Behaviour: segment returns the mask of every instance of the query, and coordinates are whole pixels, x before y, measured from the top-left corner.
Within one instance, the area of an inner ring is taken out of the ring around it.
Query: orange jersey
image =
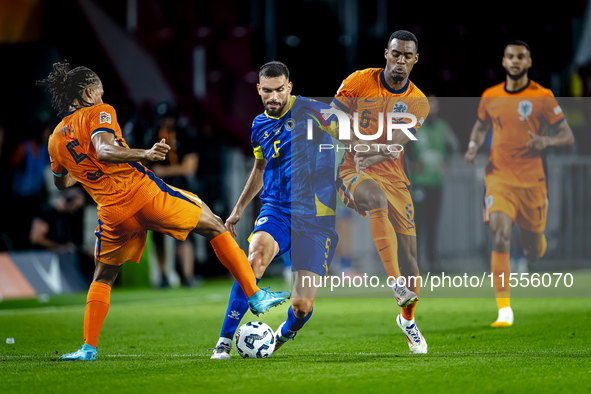
[[[368,145],[388,143],[386,131],[387,113],[392,112],[403,112],[413,114],[418,121],[413,128],[415,132],[422,124],[428,115],[429,111],[429,105],[426,96],[409,80],[404,88],[399,90],[393,90],[385,81],[382,67],[357,71],[344,80],[335,97],[333,103],[342,110],[352,115],[357,112],[359,121],[358,126],[359,132],[364,135],[374,135],[379,132],[379,113],[383,113],[383,133],[376,141],[360,141]],[[365,170],[366,174],[379,181],[392,184],[404,183],[408,187],[410,182],[404,170],[404,151],[398,160],[389,159],[382,163],[370,167]],[[347,152],[344,157],[341,166],[355,169],[354,158],[354,152]],[[411,119],[405,119],[405,124]],[[394,118],[398,122],[403,120]]]
[[[100,221],[111,226],[116,226],[139,211],[157,193],[151,193],[163,183],[160,179],[138,162],[126,163],[110,163],[98,160],[92,139],[97,133],[107,132],[113,134],[115,138],[115,143],[122,147],[129,148],[123,139],[114,108],[109,105],[102,104],[94,106],[81,108],[73,112],[68,113],[58,125],[50,137],[48,146],[52,170],[55,176],[60,177],[67,172],[82,185],[98,205],[98,213]]]
[[[564,120],[562,110],[550,90],[545,88],[533,81],[529,80],[527,86],[516,92],[509,92],[505,90],[505,83],[498,84],[484,91],[478,109],[478,117],[482,122],[493,121],[493,135],[490,156],[490,161],[486,168],[486,184],[502,184],[514,187],[523,187],[527,188],[545,185],[546,177],[542,157],[539,151],[529,148],[525,145],[531,138],[527,131],[540,135],[546,135],[548,124],[553,126]]]

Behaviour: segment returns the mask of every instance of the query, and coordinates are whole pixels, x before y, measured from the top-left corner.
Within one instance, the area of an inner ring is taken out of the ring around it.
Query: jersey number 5
[[[78,139],[75,139],[67,144],[67,148],[69,152],[73,158],[76,163],[76,164],[80,164],[83,160],[88,159],[88,156],[85,154],[77,154],[74,149],[75,147],[79,146],[79,144]]]
[[[87,159],[91,161],[89,157],[85,153],[79,154],[73,149],[80,145],[77,138],[66,145],[69,152],[73,158],[76,164],[80,164],[83,160]],[[93,173],[91,172],[87,173],[87,179],[93,181],[97,180],[104,174],[101,170],[97,168],[97,171]]]
[[[273,158],[277,158],[279,157],[280,147],[277,145],[279,145],[281,141],[279,140],[278,140],[274,142],[274,148],[275,154],[271,157]]]

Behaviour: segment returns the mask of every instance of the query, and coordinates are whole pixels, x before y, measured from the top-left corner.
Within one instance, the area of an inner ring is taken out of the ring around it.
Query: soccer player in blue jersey
[[[252,126],[252,144],[256,161],[243,191],[225,225],[233,236],[237,236],[235,228],[245,208],[264,186],[261,198],[263,206],[250,239],[249,258],[257,281],[262,277],[267,267],[275,257],[287,252],[291,253],[293,289],[291,307],[288,311],[286,320],[275,333],[277,350],[297,333],[312,316],[314,300],[319,289],[312,284],[320,283],[321,277],[327,274],[339,237],[335,230],[335,217],[336,199],[334,153],[325,151],[319,152],[320,143],[332,144],[328,133],[314,133],[313,140],[307,140],[307,120],[313,118],[318,122],[325,124],[319,115],[322,109],[330,109],[330,106],[304,97],[291,95],[292,83],[289,78],[289,71],[284,63],[273,61],[262,66],[259,73],[258,91],[266,111],[256,117]],[[213,359],[229,359],[233,338],[242,317],[248,309],[248,303],[244,293],[237,282],[233,286],[220,337],[211,357]],[[311,285],[302,281],[303,276],[312,278]]]

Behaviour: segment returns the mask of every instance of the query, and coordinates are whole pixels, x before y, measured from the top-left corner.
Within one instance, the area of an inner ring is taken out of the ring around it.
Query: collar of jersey
[[[507,90],[506,85],[506,81],[503,86],[505,92],[509,94],[516,94],[521,92],[528,88],[531,82],[531,81],[528,77],[528,80],[525,86],[522,88],[515,91],[511,91]]]
[[[275,119],[279,119],[286,115],[291,109],[297,97],[292,95],[290,100],[290,104],[288,110],[282,115],[278,117],[275,117],[268,115],[266,111],[264,113],[267,118]]]
[[[393,94],[401,94],[405,92],[408,88],[410,84],[410,79],[407,79],[407,83],[405,85],[402,89],[396,90],[392,89],[386,82],[384,74],[386,70],[382,70],[380,74],[380,78],[383,86],[384,86],[386,90]]]
[[[79,109],[76,109],[73,111],[67,113],[62,117],[64,118],[71,115],[75,112],[81,108],[77,108]]]

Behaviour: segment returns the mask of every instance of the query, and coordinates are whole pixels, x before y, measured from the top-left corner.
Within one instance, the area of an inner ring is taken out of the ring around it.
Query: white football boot
[[[220,338],[217,343],[215,348],[208,350],[213,350],[211,357],[211,359],[231,359],[230,352],[232,348],[232,340],[225,338]]]
[[[400,313],[397,317],[397,323],[405,335],[408,342],[409,348],[411,353],[416,354],[424,354],[428,353],[428,348],[427,343],[417,326],[416,326],[414,318],[409,321],[403,318]]]
[[[286,322],[283,322],[279,327],[275,333],[275,337],[276,341],[275,346],[274,353],[281,348],[289,339],[293,340],[298,332],[292,332],[287,336],[282,336],[281,331]]]
[[[496,321],[491,324],[491,327],[509,327],[513,325],[514,321],[514,315],[511,307],[505,307],[498,310],[498,317]]]

